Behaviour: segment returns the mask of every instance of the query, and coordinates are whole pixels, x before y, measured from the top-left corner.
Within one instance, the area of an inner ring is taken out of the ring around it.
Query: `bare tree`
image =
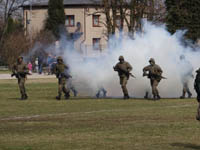
[[[135,31],[141,31],[142,29],[142,19],[145,18],[153,22],[156,22],[163,21],[164,16],[165,12],[163,0],[102,0],[101,2],[102,10],[98,12],[105,14],[106,18],[105,25],[107,29],[107,37],[109,38],[110,35],[114,35],[116,31],[116,27],[117,28],[121,31],[123,31],[125,23],[127,25],[130,37],[133,37]],[[120,26],[117,26],[116,21],[118,19],[120,19]]]
[[[0,44],[1,44],[4,37],[5,33],[7,29],[8,23],[9,18],[14,16],[18,16],[20,14],[22,17],[21,13],[22,14],[20,11],[21,7],[24,3],[28,1],[29,0],[0,0],[0,12],[2,20],[3,26],[3,30],[1,31],[2,33],[0,39]]]

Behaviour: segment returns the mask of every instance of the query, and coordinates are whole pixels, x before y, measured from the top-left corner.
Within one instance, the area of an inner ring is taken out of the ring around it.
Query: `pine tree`
[[[59,30],[60,32],[61,28],[64,28],[65,20],[65,16],[64,9],[63,0],[49,0],[48,7],[48,17],[46,21],[45,29],[52,31],[52,32],[57,39],[59,39],[60,35]]]
[[[185,32],[185,37],[192,40],[194,42],[198,39],[200,38],[200,0],[166,0],[165,3],[167,11],[166,21],[168,30],[173,34],[177,30],[187,30],[186,34]]]

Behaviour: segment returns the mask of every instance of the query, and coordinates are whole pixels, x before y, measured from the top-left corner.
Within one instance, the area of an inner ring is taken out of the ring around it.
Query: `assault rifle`
[[[11,77],[15,76],[17,78],[25,78],[27,74],[28,75],[33,75],[28,72],[24,72],[22,73],[13,73],[12,72]]]
[[[128,75],[134,78],[136,78],[132,73],[128,72]]]
[[[60,79],[61,78],[68,78],[66,79],[71,78],[73,77],[69,74],[67,73],[58,73],[57,72],[56,77]]]
[[[153,77],[157,78],[158,77],[162,79],[167,79],[167,78],[161,75],[150,74],[144,73],[143,72],[143,76],[147,76],[149,78]]]
[[[130,72],[119,69],[115,69],[115,67],[112,68],[116,71],[118,71],[124,73],[127,77],[132,76],[130,77],[137,78]]]

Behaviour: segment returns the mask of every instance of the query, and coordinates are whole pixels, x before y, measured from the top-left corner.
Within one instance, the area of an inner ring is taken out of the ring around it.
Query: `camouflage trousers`
[[[126,86],[128,79],[126,76],[122,76],[121,78],[120,76],[120,84],[124,95],[128,95],[128,91]]]
[[[25,84],[25,80],[27,79],[23,78],[18,78],[18,85],[20,90],[21,96],[25,96],[26,95]]]
[[[69,92],[70,92],[68,88],[67,86],[66,88],[66,84],[67,80],[66,78],[59,78],[58,81],[58,96],[61,96],[63,91],[65,95],[65,96],[69,96]]]
[[[182,97],[185,97],[186,92],[188,95],[189,98],[192,94],[190,91],[189,86],[188,88],[188,83],[183,83],[183,90]]]
[[[159,92],[157,88],[157,87],[159,83],[160,82],[154,79],[152,79],[150,80],[152,89],[152,93],[154,97],[157,96],[159,96]]]

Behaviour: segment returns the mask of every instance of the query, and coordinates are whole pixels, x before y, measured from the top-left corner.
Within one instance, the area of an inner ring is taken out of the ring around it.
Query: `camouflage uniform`
[[[23,57],[19,56],[21,57],[18,57],[17,62],[13,65],[12,69],[12,73],[14,73],[10,76],[16,76],[17,80],[18,78],[18,83],[21,95],[21,100],[24,100],[28,98],[27,93],[26,95],[25,84],[26,76],[28,73],[28,69],[27,65],[23,62]]]
[[[159,91],[158,91],[157,87],[162,78],[162,72],[163,72],[161,68],[156,63],[155,65],[155,61],[152,57],[149,61],[150,65],[147,66],[143,68],[143,76],[148,76],[148,77],[150,80],[151,85],[152,89],[152,92],[154,99],[160,99]],[[148,73],[148,74],[146,73],[147,71]]]
[[[197,72],[196,79],[195,77],[194,87],[197,94],[197,100],[199,104],[197,111],[197,114],[196,119],[200,121],[200,68],[195,72]]]
[[[62,91],[65,93],[65,99],[69,99],[70,95],[69,92],[70,92],[68,88],[66,88],[66,83],[68,78],[70,77],[68,73],[67,74],[68,69],[68,65],[67,67],[63,62],[63,59],[60,57],[58,57],[57,60],[57,65],[56,63],[54,70],[55,68],[55,72],[57,79],[58,77],[58,97],[57,95],[56,99],[59,100],[61,99]]]
[[[128,99],[129,97],[128,91],[126,87],[127,82],[129,78],[129,74],[132,69],[132,67],[128,62],[124,61],[124,57],[122,56],[120,56],[119,59],[120,62],[118,63],[113,67],[114,71],[117,71],[120,79],[120,84],[124,95],[124,99]]]

